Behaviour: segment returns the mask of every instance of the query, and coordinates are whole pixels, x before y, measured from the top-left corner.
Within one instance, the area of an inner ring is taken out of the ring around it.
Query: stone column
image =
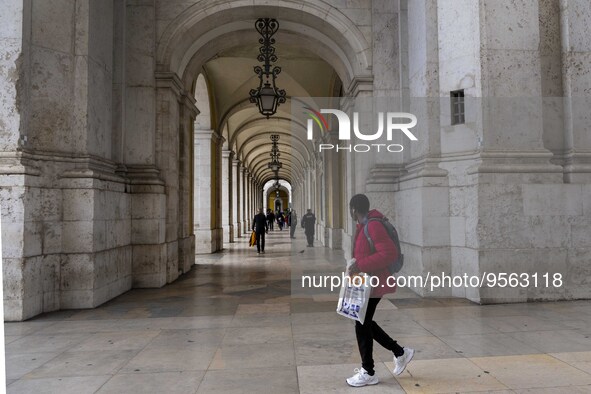
[[[225,242],[234,242],[234,233],[232,221],[233,220],[232,205],[233,196],[232,183],[232,168],[233,152],[229,150],[222,150],[222,171],[221,175],[222,179],[222,199],[221,203],[222,207],[222,226],[224,235],[223,237]]]
[[[232,189],[234,193],[232,201],[233,209],[232,211],[234,227],[234,238],[240,238],[242,234],[241,219],[241,199],[242,197],[240,185],[241,172],[240,169],[240,161],[235,158],[232,162]]]
[[[246,187],[246,204],[247,210],[246,208],[248,230],[249,228],[249,231],[252,227],[252,216],[253,218],[252,209],[252,177],[251,172],[247,170],[245,179]]]
[[[166,211],[164,228],[157,232],[164,233],[166,248],[166,259],[161,270],[165,273],[166,284],[176,280],[184,267],[179,266],[179,247],[188,234],[183,234],[183,229],[180,218],[186,216],[189,212],[182,211],[184,207],[181,180],[181,174],[187,176],[181,168],[181,161],[183,166],[189,161],[188,152],[185,152],[188,143],[183,144],[181,149],[180,139],[187,138],[182,127],[184,111],[189,102],[185,102],[181,81],[173,75],[165,74],[156,74],[156,141],[156,163],[160,172],[160,176],[166,184]],[[141,226],[133,225],[134,234],[141,233],[143,238],[148,238],[156,231],[144,222]],[[141,269],[144,274],[147,268],[143,266]],[[170,160],[171,157],[177,157],[177,160]]]
[[[242,177],[241,182],[242,210],[242,214],[243,234],[249,234],[249,222],[247,209],[248,209],[247,203],[248,199],[247,189],[246,185],[247,181],[246,182],[247,176],[247,170],[243,163],[241,167]]]
[[[193,176],[194,164],[193,125],[196,117],[199,113],[195,105],[195,100],[192,95],[184,93],[181,117],[180,138],[180,147],[181,151],[179,181],[179,220],[181,227],[179,231],[179,268],[183,273],[187,273],[195,263],[195,240],[193,220],[194,211],[193,200]]]
[[[367,191],[373,206],[383,207],[384,214],[394,221],[401,235],[401,244],[405,259],[410,263],[404,267],[404,274],[425,275],[429,272],[450,272],[449,223],[449,208],[447,182],[447,172],[439,167],[441,155],[439,89],[439,61],[438,0],[419,0],[409,2],[399,9],[398,23],[408,27],[408,71],[400,67],[401,72],[409,76],[408,89],[410,98],[406,97],[402,105],[404,110],[413,114],[420,120],[413,132],[419,141],[411,141],[401,135],[399,143],[404,146],[404,152],[396,156],[404,158],[404,164],[395,161],[391,164],[383,163],[372,168],[367,185]],[[402,45],[398,49],[399,63],[404,66],[405,62],[401,54]],[[402,84],[396,88],[403,92]],[[406,31],[401,30],[399,34],[406,35]],[[414,289],[421,294],[422,289]],[[398,179],[399,183],[391,182]],[[402,107],[399,101],[398,108]]]
[[[212,253],[218,250],[218,231],[216,215],[216,206],[218,202],[219,191],[217,187],[217,179],[216,168],[218,160],[216,156],[217,144],[219,137],[213,130],[195,130],[194,135],[195,158],[194,177],[194,228],[196,240],[196,254]]]
[[[256,183],[254,177],[253,177],[251,181],[251,185],[252,195],[251,213],[253,217],[258,213],[257,194],[257,190]]]
[[[341,172],[340,154],[330,150],[325,159],[325,168],[326,200],[328,202],[326,215],[327,237],[326,245],[332,249],[342,249],[342,236],[343,230],[341,220],[341,210],[344,203],[343,199],[341,181],[344,176]]]
[[[588,115],[591,104],[591,65],[589,60],[591,56],[591,45],[590,40],[580,38],[588,37],[591,32],[591,28],[585,17],[591,10],[589,2],[584,0],[560,0],[560,16],[562,51],[562,67],[564,98],[565,158],[564,174],[566,183],[591,183],[591,137],[589,131],[591,127],[591,120]]]
[[[59,308],[59,302],[43,307],[44,294],[41,285],[41,264],[30,265],[28,257],[41,254],[41,239],[31,224],[25,227],[25,212],[32,208],[24,195],[33,191],[41,197],[40,190],[27,187],[31,180],[37,180],[42,170],[28,164],[19,157],[19,147],[26,148],[30,136],[27,135],[29,129],[27,112],[23,111],[22,105],[29,101],[30,93],[22,87],[29,87],[31,79],[31,36],[31,13],[27,8],[25,0],[4,2],[0,18],[0,46],[4,54],[0,58],[0,103],[0,117],[2,121],[0,127],[0,194],[2,253],[2,262],[4,289],[4,317],[6,321],[17,321],[26,319],[44,311],[48,312]],[[59,283],[47,287],[51,293],[59,292]],[[59,218],[61,208],[57,202],[54,217]],[[61,223],[56,223],[54,230],[61,230]],[[55,272],[59,266],[59,261],[55,261]],[[59,275],[55,275],[55,281],[59,281]],[[59,238],[56,243],[62,243]],[[35,284],[35,277],[39,278]]]

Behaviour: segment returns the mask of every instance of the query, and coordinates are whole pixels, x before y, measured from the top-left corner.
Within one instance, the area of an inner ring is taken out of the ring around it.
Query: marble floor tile
[[[89,338],[90,334],[77,334],[66,334],[43,335],[27,335],[5,346],[8,353],[26,353],[31,352],[35,353],[42,352],[57,352],[59,353],[70,349],[84,340]]]
[[[463,355],[438,338],[433,336],[427,336],[423,337],[414,337],[400,338],[392,337],[398,342],[400,346],[413,348],[415,352],[414,358],[418,360],[441,359],[447,359],[463,357]],[[379,356],[381,361],[392,361],[392,356],[391,352],[383,348],[378,344],[374,342],[374,352]]]
[[[339,298],[339,294],[335,291],[334,293],[328,293],[320,294],[312,296],[312,300],[316,302],[332,302],[335,306],[335,310]]]
[[[236,313],[237,316],[246,315],[256,315],[260,314],[279,315],[288,315],[290,312],[290,304],[286,303],[274,303],[272,304],[265,303],[261,304],[239,304]]]
[[[22,335],[5,335],[4,340],[4,344],[6,345],[11,343],[23,337]]]
[[[480,319],[476,318],[457,318],[453,319],[440,319],[418,320],[416,322],[432,334],[438,336],[452,335],[473,334],[492,333],[499,332],[494,328],[489,326]]]
[[[481,317],[499,317],[520,316],[528,313],[522,308],[516,308],[511,304],[485,305],[478,305],[474,304],[469,306],[460,306],[454,307],[455,312],[466,317],[480,318]]]
[[[56,322],[52,325],[37,332],[35,334],[42,335],[75,334],[83,333],[92,334],[102,332],[109,332],[127,330],[150,329],[150,319],[141,319],[121,320],[114,319],[102,320],[96,320],[67,321],[62,321]]]
[[[295,365],[295,360],[293,344],[289,342],[288,343],[252,344],[224,345],[217,350],[209,367],[210,370],[225,369],[233,370],[238,369],[251,368],[255,366],[262,368],[271,367],[286,367]]]
[[[435,360],[414,360],[409,363],[406,369],[400,376],[396,377],[397,381],[407,393],[445,393],[468,392],[472,391],[481,392],[486,392],[498,390],[505,390],[509,388],[466,358],[455,358],[457,359]],[[393,370],[393,362],[387,362],[385,363],[389,370]]]
[[[55,324],[57,321],[28,321],[24,322],[4,322],[4,334],[8,336],[20,336],[29,335],[37,332],[45,328],[47,328]]]
[[[560,320],[556,321],[529,316],[518,316],[486,317],[479,319],[488,326],[492,327],[501,332],[532,331],[553,331],[570,328],[562,324]]]
[[[464,357],[474,357],[493,356],[508,355],[531,354],[539,353],[539,350],[520,341],[504,333],[489,333],[485,334],[478,334],[447,336],[441,336],[440,339]]]
[[[21,379],[9,385],[6,392],[9,394],[30,394],[34,393],[55,394],[93,394],[112,376],[108,375],[102,375],[100,376],[60,377],[36,379]]]
[[[591,351],[584,352],[558,353],[551,353],[550,355],[570,365],[587,373],[591,374]]]
[[[118,374],[113,377],[97,391],[97,394],[119,394],[123,393],[130,394],[157,394],[161,393],[172,394],[180,394],[195,393],[206,371],[183,371],[181,372],[165,372],[141,374]]]
[[[359,364],[338,364],[328,365],[298,366],[297,370],[300,394],[333,393],[341,393],[345,394],[352,393],[360,394],[360,392],[371,394],[372,393],[395,393],[404,394],[405,392],[383,363],[376,363],[375,370],[379,380],[378,384],[361,388],[351,387],[346,383],[346,379],[354,374],[354,369],[359,368]]]
[[[560,330],[558,331],[546,331],[524,332],[516,332],[508,333],[510,336],[526,344],[539,350],[540,353],[550,353],[586,351],[591,351],[591,338],[584,335],[575,330]]]
[[[543,354],[532,355],[501,356],[495,357],[469,358],[472,362],[488,372],[499,381],[512,389],[536,388],[566,386],[575,385],[573,386],[591,385],[591,375],[586,373],[555,358],[549,355]]]
[[[159,335],[160,331],[153,330],[149,331],[133,331],[111,332],[94,334],[70,349],[72,351],[92,351],[115,350],[137,350],[142,349],[150,343],[153,339]]]
[[[175,372],[184,371],[192,371],[207,370],[216,351],[216,347],[191,346],[177,347],[154,347],[148,346],[141,351],[117,372],[122,374],[137,373]]]
[[[289,326],[291,321],[289,315],[285,315],[281,314],[279,315],[257,314],[250,314],[246,315],[235,315],[231,322],[229,326],[232,327],[259,327],[282,326]]]
[[[448,319],[470,318],[461,307],[443,307],[435,306],[406,308],[400,305],[402,300],[392,300],[392,303],[399,309],[395,312],[400,315],[413,320],[425,320]]]
[[[431,336],[433,334],[427,330],[417,322],[406,318],[399,319],[395,316],[391,318],[389,314],[378,312],[374,319],[384,331],[394,338],[401,338],[421,336]]]
[[[226,329],[222,344],[223,346],[249,344],[258,344],[283,343],[292,342],[292,333],[291,326],[284,326],[260,327],[250,327],[230,328]]]
[[[519,394],[587,394],[591,393],[591,385],[579,386],[574,386],[571,385],[567,386],[546,388],[522,389],[514,390],[514,393]]]
[[[465,394],[485,394],[483,393],[490,394],[515,394],[514,390],[507,389],[505,390],[496,390],[476,391],[462,391],[458,393]]]
[[[297,374],[295,366],[289,367],[272,367],[261,370],[260,368],[232,370],[213,370],[207,371],[197,391],[198,394],[232,394],[255,393],[271,393],[294,394],[299,393]]]
[[[356,340],[346,339],[337,339],[330,341],[322,339],[309,338],[304,340],[294,340],[296,360],[298,366],[322,365],[350,363],[357,364],[361,362]]]
[[[304,325],[297,325],[292,327],[293,336],[294,342],[301,343],[309,340],[320,341],[326,341],[345,340],[354,341],[356,340],[355,329],[355,325],[353,321],[349,319],[343,319],[343,321],[339,323],[326,324]]]
[[[333,323],[340,324],[349,323],[349,319],[345,317],[341,316],[336,313],[336,306],[334,312],[322,312],[300,313],[296,313],[291,315],[291,322],[293,327],[304,325],[331,324]]]
[[[6,373],[7,379],[18,379],[49,361],[60,354],[55,352],[45,353],[16,353],[8,352],[5,357]]]
[[[151,316],[151,312],[149,308],[135,308],[113,309],[103,308],[105,309],[93,309],[80,311],[68,317],[67,321],[88,320],[126,319],[147,318]]]
[[[221,316],[206,316],[184,317],[176,317],[157,319],[147,319],[147,323],[151,329],[157,329],[161,330],[168,329],[196,329],[219,328],[223,328],[231,326],[233,318],[233,315],[223,315]]]
[[[578,319],[572,320],[564,320],[564,318],[559,320],[562,325],[567,329],[574,329],[581,330],[581,332],[587,333],[591,332],[591,320],[589,321],[582,320]]]
[[[124,350],[120,351],[107,351],[67,352],[63,353],[52,359],[38,368],[25,375],[24,378],[31,379],[37,378],[58,377],[91,376],[114,374],[134,356],[138,352],[133,350]]]
[[[336,313],[337,302],[329,301],[320,302],[313,300],[315,301],[304,303],[293,303],[291,306],[291,313],[312,313],[316,312],[327,313]]]
[[[225,328],[209,328],[207,329],[186,329],[172,330],[168,329],[159,331],[158,335],[153,338],[150,343],[150,347],[170,347],[174,348],[186,346],[199,347],[215,347],[219,346],[225,334]]]

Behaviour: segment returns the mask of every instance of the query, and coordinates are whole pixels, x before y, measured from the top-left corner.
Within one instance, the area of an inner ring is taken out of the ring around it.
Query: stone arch
[[[282,31],[295,33],[300,41],[309,38],[316,48],[322,47],[323,52],[317,54],[325,56],[337,71],[346,69],[349,76],[340,75],[342,80],[349,82],[356,76],[371,74],[371,47],[363,34],[348,17],[336,8],[324,2],[307,0],[300,2],[280,0],[273,5],[244,5],[243,1],[233,0],[222,3],[212,0],[205,0],[197,3],[186,10],[168,25],[161,37],[157,50],[156,58],[159,70],[175,72],[178,76],[183,76],[191,58],[207,43],[223,44],[217,37],[247,29],[254,35],[251,21],[262,15],[271,14],[282,22]],[[342,66],[335,67],[335,59],[340,59]],[[238,42],[242,33],[234,36],[234,41]],[[233,41],[228,37],[224,37],[224,41]]]
[[[268,209],[267,204],[269,197],[270,193],[272,192],[273,186],[275,182],[274,178],[263,182],[263,201],[264,209]],[[279,179],[279,183],[281,188],[287,191],[288,197],[288,205],[292,204],[293,198],[293,190],[290,182],[283,179]]]
[[[195,119],[195,127],[199,129],[207,130],[212,128],[211,110],[209,88],[206,79],[203,73],[200,73],[196,79],[195,84],[194,92],[195,104],[200,112]]]

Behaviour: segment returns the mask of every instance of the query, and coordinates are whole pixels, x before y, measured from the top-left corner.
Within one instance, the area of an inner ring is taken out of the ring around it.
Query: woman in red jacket
[[[373,318],[377,306],[382,296],[395,291],[395,283],[388,283],[388,279],[391,275],[388,266],[396,257],[399,252],[383,224],[378,220],[368,220],[372,219],[380,219],[384,216],[377,210],[369,210],[370,204],[366,195],[358,194],[352,197],[349,206],[351,215],[357,223],[354,241],[353,258],[349,265],[349,275],[361,272],[378,277],[379,285],[373,288],[366,312],[364,323],[356,322],[355,328],[358,345],[362,361],[362,368],[355,370],[356,374],[346,380],[350,386],[358,387],[377,384],[379,382],[374,370],[373,349],[373,343],[374,339],[383,347],[393,352],[395,367],[393,371],[395,375],[400,375],[415,354],[413,349],[402,347],[379,327]],[[364,225],[368,225],[368,233],[374,245],[374,252],[372,253],[370,245],[364,231]]]

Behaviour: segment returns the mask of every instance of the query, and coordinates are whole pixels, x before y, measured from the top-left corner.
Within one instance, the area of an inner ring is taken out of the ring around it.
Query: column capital
[[[373,90],[373,77],[369,75],[365,76],[355,76],[351,81],[346,91],[348,92],[347,97],[356,97],[368,92],[371,93]]]
[[[216,144],[221,145],[225,142],[225,138],[220,134],[215,131],[214,131],[212,135],[212,141]]]
[[[241,163],[242,162],[238,159],[232,159],[232,165],[236,167],[239,167]]]
[[[223,137],[214,130],[212,129],[206,129],[204,130],[195,128],[194,133],[194,139],[196,143],[198,141],[209,140],[216,144],[222,144],[225,140],[225,138]]]
[[[229,159],[233,161],[234,153],[232,150],[228,150],[224,149],[222,151],[222,157],[225,159]]]
[[[179,102],[182,100],[182,96],[184,92],[183,85],[181,80],[176,73],[172,72],[155,72],[155,83],[157,88],[162,89],[170,89],[176,97]]]
[[[207,140],[211,140],[214,132],[214,130],[210,129],[205,130],[195,129],[194,132],[194,140],[197,141]]]

